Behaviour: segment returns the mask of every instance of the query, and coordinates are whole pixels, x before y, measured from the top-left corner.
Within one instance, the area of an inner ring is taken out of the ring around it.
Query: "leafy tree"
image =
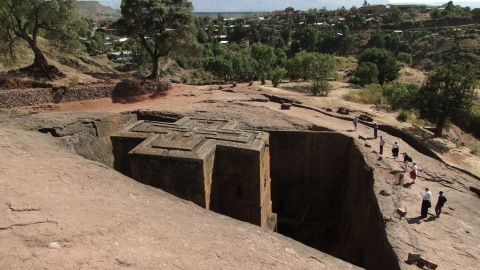
[[[328,95],[328,93],[331,88],[328,82],[329,78],[335,77],[336,67],[336,61],[334,55],[315,53],[309,53],[302,51],[289,61],[288,67],[288,71],[290,78],[301,78],[305,80],[312,80],[312,94],[316,95],[320,93],[324,95]]]
[[[434,70],[428,77],[427,81],[420,89],[417,100],[419,101],[420,117],[426,119],[435,124],[435,136],[442,136],[443,129],[451,117],[464,113],[469,111],[476,96],[475,88],[477,83],[473,73],[466,67],[456,64],[448,64],[450,65],[440,67]]]
[[[393,110],[402,109],[407,110],[412,109],[415,105],[415,101],[419,90],[419,86],[415,84],[405,84],[398,82],[393,82],[393,83],[383,86],[382,90],[382,94],[387,100],[390,104]]]
[[[393,10],[388,13],[384,15],[383,20],[384,23],[391,23],[396,26],[400,25],[403,21],[403,12],[398,9],[399,8],[394,7]]]
[[[260,43],[255,43],[251,48],[251,57],[255,60],[255,64],[254,69],[256,73],[256,77],[261,79],[262,83],[264,83],[267,75],[273,67],[271,66],[275,63],[276,59],[274,48],[264,44]]]
[[[6,59],[16,60],[15,51],[20,41],[25,41],[34,54],[34,62],[28,69],[38,72],[49,77],[59,72],[55,67],[49,65],[47,60],[37,44],[39,35],[43,37],[67,50],[75,48],[78,43],[78,35],[80,28],[87,27],[86,22],[79,19],[75,10],[76,0],[52,0],[48,1],[40,0],[0,0],[0,47],[1,53]]]
[[[367,62],[365,62],[360,64],[357,68],[352,71],[352,73],[360,85],[372,84],[377,83],[378,74],[379,72],[377,66],[373,63]]]
[[[315,51],[318,41],[318,34],[316,29],[310,26],[306,26],[300,33],[300,39],[299,37],[300,44],[302,49],[308,51]]]
[[[194,38],[193,34],[195,29],[193,25],[192,3],[187,0],[123,0],[121,6],[122,18],[119,22],[119,26],[130,36],[137,37],[149,55],[152,61],[152,69],[149,78],[154,79],[159,77],[159,59],[168,55],[182,44],[189,44],[193,43]]]
[[[359,57],[358,63],[360,64],[368,62],[372,63],[376,65],[378,70],[378,74],[377,78],[379,83],[382,85],[387,82],[393,81],[398,78],[399,73],[400,69],[400,65],[397,62],[396,58],[389,52],[384,49],[373,48],[369,48],[364,51]]]
[[[204,60],[204,65],[205,69],[210,71],[211,72],[216,76],[224,80],[224,81],[228,81],[231,75],[233,70],[231,61],[223,56],[219,56],[215,57],[209,57],[205,59]]]
[[[396,33],[392,33],[385,36],[385,48],[390,51],[394,53],[395,53],[399,50],[400,46],[400,35]]]
[[[274,87],[277,87],[281,82],[282,78],[286,75],[287,71],[283,68],[276,67],[272,72],[272,83]]]
[[[368,45],[371,47],[381,48],[385,48],[386,41],[384,32],[380,29],[376,29],[371,35],[369,41],[368,40]]]

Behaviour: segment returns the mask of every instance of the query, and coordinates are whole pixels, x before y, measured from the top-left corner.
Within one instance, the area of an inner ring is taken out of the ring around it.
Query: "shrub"
[[[416,102],[415,98],[417,95],[419,88],[419,86],[415,84],[405,84],[398,82],[394,82],[384,86],[383,85],[382,94],[387,100],[390,104],[393,110],[400,109],[410,109],[414,107]]]
[[[274,87],[276,87],[280,84],[282,79],[286,74],[287,73],[286,69],[276,67],[272,72],[272,83]]]
[[[412,57],[412,55],[407,53],[401,52],[397,54],[397,60],[402,62],[410,66],[413,62]]]
[[[69,84],[70,86],[74,86],[78,84],[78,77],[74,76],[75,77],[70,77],[69,80]]]
[[[317,95],[319,94],[324,96],[328,96],[328,94],[331,90],[332,88],[331,84],[327,81],[321,80],[317,80],[319,81],[314,81],[311,88],[311,91],[313,95]]]
[[[407,110],[403,110],[401,111],[400,111],[397,117],[397,120],[402,122],[406,122],[411,116],[411,112]]]

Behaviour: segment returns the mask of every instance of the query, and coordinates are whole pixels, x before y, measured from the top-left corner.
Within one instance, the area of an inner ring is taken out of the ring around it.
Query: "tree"
[[[426,119],[435,124],[435,136],[442,136],[443,129],[451,117],[464,113],[469,111],[476,96],[475,88],[476,86],[476,80],[472,71],[465,67],[457,64],[448,64],[450,65],[440,67],[436,69],[429,75],[426,83],[420,88],[417,100],[419,101],[420,117]]]
[[[412,55],[407,53],[401,52],[400,51],[397,55],[397,60],[402,62],[410,66],[413,62]]]
[[[358,61],[359,65],[363,63],[368,62],[372,63],[376,65],[378,70],[378,77],[377,77],[379,84],[383,85],[384,83],[392,81],[398,78],[399,73],[400,69],[400,65],[397,62],[396,58],[389,52],[384,49],[373,48],[369,48],[364,51],[359,57]]]
[[[154,79],[159,78],[159,59],[168,55],[174,50],[182,45],[191,43],[195,40],[194,33],[195,28],[192,24],[193,18],[191,11],[193,7],[192,3],[186,0],[123,0],[121,6],[122,19],[119,22],[119,26],[129,35],[138,38],[152,60],[152,68],[151,73],[147,78]]]
[[[290,78],[301,78],[312,81],[312,86],[311,90],[313,95],[322,94],[326,96],[331,88],[330,84],[328,83],[328,79],[335,77],[336,67],[336,61],[334,56],[329,54],[309,53],[303,51],[295,55],[293,59],[289,60],[288,71]]]
[[[34,63],[26,69],[51,77],[59,73],[55,67],[49,65],[47,60],[37,44],[39,35],[45,37],[50,41],[54,42],[66,49],[70,49],[75,46],[78,40],[77,36],[80,27],[86,26],[86,22],[79,19],[75,12],[76,0],[0,0],[0,48],[3,56],[11,59],[15,59],[15,50],[19,45],[19,41],[25,41],[34,54]]]
[[[414,108],[416,98],[417,98],[419,87],[417,84],[405,84],[398,82],[393,82],[393,83],[383,86],[382,90],[382,94],[387,100],[390,103],[392,110],[402,109],[407,110]]]
[[[283,68],[277,67],[272,71],[271,78],[272,83],[274,87],[277,87],[281,82],[282,78],[286,75],[287,71]]]
[[[377,66],[373,63],[368,62],[364,62],[364,63],[359,64],[357,68],[352,71],[353,74],[358,81],[359,84],[363,86],[369,84],[377,83],[378,74],[379,72]]]
[[[254,69],[256,73],[256,77],[261,79],[262,83],[264,83],[267,76],[270,71],[273,67],[272,65],[275,63],[276,59],[275,51],[273,47],[259,43],[255,43],[251,48],[251,55],[255,62]]]

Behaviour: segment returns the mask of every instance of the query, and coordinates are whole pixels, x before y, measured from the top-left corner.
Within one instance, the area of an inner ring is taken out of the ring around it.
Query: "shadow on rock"
[[[410,224],[420,224],[422,219],[424,219],[420,216],[412,218],[406,218],[406,219],[409,225]]]

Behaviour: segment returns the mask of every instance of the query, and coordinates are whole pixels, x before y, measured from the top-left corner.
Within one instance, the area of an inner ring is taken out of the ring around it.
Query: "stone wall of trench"
[[[374,193],[373,185],[374,181],[372,169],[367,166],[361,153],[351,138],[334,132],[270,131],[271,174],[273,211],[277,214],[278,221],[277,228],[278,232],[339,258],[367,269],[400,269],[397,258],[387,238],[380,209]]]

